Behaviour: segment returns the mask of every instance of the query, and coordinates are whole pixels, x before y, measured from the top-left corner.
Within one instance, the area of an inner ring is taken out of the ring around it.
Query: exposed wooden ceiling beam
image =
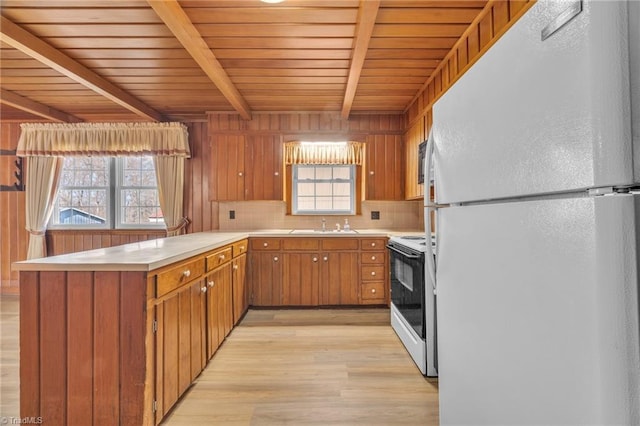
[[[0,104],[4,104],[30,113],[38,116],[58,122],[81,122],[82,120],[74,116],[29,99],[10,91],[4,89],[0,89]]]
[[[0,28],[0,41],[17,49],[44,64],[129,110],[143,117],[157,121],[165,121],[164,116],[141,101],[105,79],[55,48],[1,15]]]
[[[358,24],[355,37],[352,58],[343,102],[342,113],[343,118],[348,118],[351,110],[357,87],[360,76],[374,27],[381,0],[360,0],[358,19]]]
[[[251,112],[247,103],[231,80],[222,66],[180,5],[177,0],[146,0],[174,35],[231,104],[241,116],[247,120],[251,119]]]

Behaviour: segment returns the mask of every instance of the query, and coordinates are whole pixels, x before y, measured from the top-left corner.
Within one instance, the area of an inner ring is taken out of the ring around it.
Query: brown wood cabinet
[[[245,136],[234,134],[210,134],[211,162],[213,171],[210,175],[209,188],[211,201],[222,201],[245,200]]]
[[[195,377],[199,375],[205,365],[203,356],[203,334],[205,327],[202,295],[206,289],[203,279],[200,278],[190,284],[184,285],[161,300],[156,305],[156,344],[155,348],[156,360],[156,397],[157,423],[167,413],[179,398],[188,388]]]
[[[404,144],[401,135],[369,135],[366,140],[366,155],[365,178],[366,186],[365,199],[370,200],[404,200]]]
[[[233,135],[221,133],[210,135],[211,153],[211,161],[214,166],[215,173],[210,174],[210,200],[215,201],[270,200],[283,200],[283,180],[282,143],[279,136],[269,135]]]
[[[283,262],[282,292],[281,305],[288,306],[315,306],[319,305],[320,265],[320,255],[316,252],[283,252],[282,256]]]
[[[360,290],[361,296],[361,303],[366,304],[385,304],[389,296],[388,287],[386,284],[387,280],[387,255],[386,251],[377,251],[375,247],[371,247],[371,241],[363,240],[363,245],[367,248],[361,252],[361,286]]]
[[[248,271],[251,283],[253,306],[319,306],[377,304],[388,304],[388,296],[384,250],[386,238],[362,238],[340,237],[327,238],[309,237],[284,237],[282,238],[252,238],[250,242],[251,250]],[[363,269],[361,261],[365,251],[371,251],[379,260]],[[372,274],[368,267],[375,267],[375,280],[361,280],[362,272]],[[364,292],[364,281],[368,281]]]
[[[232,287],[231,288],[232,276],[232,270],[230,261],[229,261],[209,272],[206,279],[206,283],[207,295],[206,299],[207,325],[207,359],[210,359],[219,347],[232,328],[233,324]]]

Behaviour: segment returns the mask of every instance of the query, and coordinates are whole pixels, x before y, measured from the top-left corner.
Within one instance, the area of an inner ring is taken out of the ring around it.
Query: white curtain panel
[[[26,228],[30,234],[27,259],[41,258],[47,256],[45,233],[47,224],[52,213],[57,192],[58,183],[64,160],[62,157],[26,157],[26,188],[25,192]]]
[[[183,217],[184,165],[184,157],[172,156],[158,156],[154,158],[160,206],[163,212],[167,230],[167,236],[172,236],[179,235],[183,229],[189,222],[187,218]]]

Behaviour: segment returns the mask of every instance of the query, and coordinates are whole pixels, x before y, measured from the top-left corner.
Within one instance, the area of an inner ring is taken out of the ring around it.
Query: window
[[[109,157],[66,157],[61,175],[58,194],[50,223],[52,228],[100,228],[104,229],[123,228],[148,228],[165,227],[159,204],[155,171],[152,156],[115,158]]]
[[[293,180],[292,191],[292,214],[355,214],[355,165],[309,165],[297,164],[292,167]]]

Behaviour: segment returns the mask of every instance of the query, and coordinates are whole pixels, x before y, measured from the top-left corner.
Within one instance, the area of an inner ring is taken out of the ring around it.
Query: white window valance
[[[16,155],[21,157],[38,156],[136,156],[144,155],[190,157],[187,127],[181,123],[173,122],[169,123],[21,123],[21,133],[18,144]]]
[[[363,158],[363,144],[359,142],[348,142],[344,143],[328,142],[288,142],[284,144],[284,158],[285,164],[350,164],[361,165]]]

